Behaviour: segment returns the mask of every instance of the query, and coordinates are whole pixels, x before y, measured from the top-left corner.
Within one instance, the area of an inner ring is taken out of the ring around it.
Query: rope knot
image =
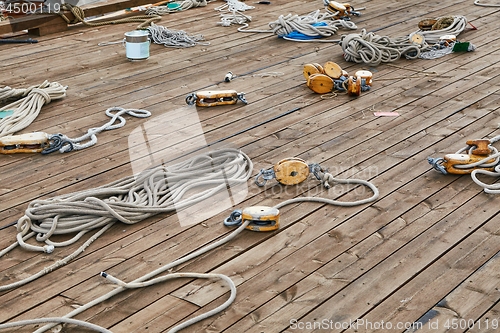
[[[52,101],[52,99],[49,94],[45,90],[38,88],[33,88],[30,93],[31,94],[38,94],[42,96],[45,100],[46,105]]]

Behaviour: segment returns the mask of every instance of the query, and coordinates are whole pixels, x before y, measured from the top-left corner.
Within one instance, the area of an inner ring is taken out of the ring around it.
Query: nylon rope
[[[60,9],[68,10],[72,13],[75,18],[71,20],[66,16],[62,10],[58,14],[69,24],[75,24],[80,22],[87,26],[95,27],[125,23],[140,22],[142,23],[136,29],[143,29],[147,26],[156,21],[161,20],[161,16],[155,15],[138,15],[131,17],[127,17],[119,19],[114,20],[110,20],[95,22],[91,22],[85,19],[85,14],[84,10],[80,7],[72,5],[68,3],[63,3]]]
[[[95,145],[97,142],[97,134],[101,133],[102,131],[111,130],[123,127],[126,123],[126,119],[121,115],[127,114],[134,117],[141,118],[145,118],[151,115],[150,111],[139,109],[126,109],[119,107],[114,107],[106,109],[105,114],[111,118],[108,122],[99,127],[88,129],[87,133],[77,138],[70,138],[62,134],[57,135],[64,143],[58,150],[62,153],[68,152],[72,150],[80,150]]]
[[[220,12],[221,21],[216,24],[227,27],[233,24],[242,25],[252,20],[251,16],[243,14],[244,11],[250,10],[255,8],[255,6],[250,6],[241,1],[235,0],[226,0],[226,4],[216,7],[215,10]]]
[[[66,97],[66,92],[67,88],[56,82],[45,81],[39,85],[35,85],[24,89],[16,89],[6,86],[0,89],[0,103],[16,100],[0,108],[0,111],[12,110],[13,114],[0,120],[0,137],[11,135],[29,126],[36,118],[44,105],[56,100]]]
[[[353,29],[358,29],[353,21],[339,20],[332,20],[334,14],[327,12],[321,13],[320,9],[305,15],[300,16],[295,14],[280,15],[277,20],[269,23],[270,29],[266,30],[252,29],[248,29],[248,22],[242,25],[237,31],[245,32],[272,33],[289,40],[297,40],[285,37],[293,32],[297,32],[306,36],[313,37],[332,37],[340,28]],[[327,42],[338,42],[338,40],[330,40]],[[314,25],[318,23],[322,23],[325,25]]]
[[[95,229],[101,228],[76,251],[29,278],[0,287],[0,292],[21,286],[66,264],[85,250],[90,244],[118,221],[127,224],[134,224],[154,215],[184,208],[210,197],[222,189],[233,184],[247,183],[253,170],[253,164],[249,157],[242,152],[234,149],[222,149],[205,154],[201,154],[172,166],[159,166],[134,176],[129,176],[98,188],[50,198],[32,201],[17,224],[17,242],[0,253],[0,258],[18,245],[28,250],[50,253],[57,247],[73,244],[86,233]],[[145,287],[172,279],[184,277],[192,278],[223,279],[230,287],[230,297],[223,304],[212,310],[185,321],[170,329],[167,333],[174,333],[225,309],[233,302],[236,296],[236,285],[227,275],[212,273],[172,273],[157,277],[156,276],[222,245],[233,239],[246,228],[250,221],[245,221],[239,227],[223,238],[127,283],[104,272],[99,274],[119,286],[107,293],[72,311],[63,317],[42,319],[53,323],[39,328],[33,333],[42,333],[57,325],[53,322],[65,323],[71,318],[127,289]],[[291,204],[302,202],[316,202],[340,206],[353,206],[368,203],[377,199],[379,195],[378,188],[368,181],[356,179],[338,179],[326,172],[321,175],[323,185],[328,189],[336,183],[365,185],[374,193],[370,198],[347,202],[317,197],[300,197],[284,201],[273,207],[278,208]],[[67,241],[59,243],[50,241],[51,235],[70,234],[78,233]],[[44,246],[32,245],[25,242],[36,235],[37,242],[44,242]],[[1,325],[13,325],[24,326],[25,322],[0,324]],[[73,322],[73,324],[87,327],[85,322]],[[97,327],[102,332],[111,332],[103,328]],[[186,192],[195,193],[185,197]],[[93,325],[90,329],[96,329],[96,325]]]
[[[157,25],[153,23],[147,29],[153,42],[157,44],[163,45],[167,47],[192,47],[198,45],[208,45],[211,43],[205,42],[200,42],[204,40],[204,36],[200,34],[196,35],[188,35],[185,31],[181,30],[171,30],[163,26]]]
[[[440,37],[451,34],[456,36],[464,30],[467,24],[467,19],[463,16],[453,16],[453,22],[447,27],[442,29],[425,31],[419,30],[412,33],[408,36],[392,38],[388,36],[381,36],[363,29],[360,34],[351,34],[342,36],[340,44],[342,48],[345,60],[350,62],[363,63],[374,66],[384,63],[393,62],[399,59],[403,56],[411,60],[419,58],[421,54],[432,49],[432,45],[439,43]],[[416,33],[424,37],[423,43],[419,44],[411,42],[410,37]]]

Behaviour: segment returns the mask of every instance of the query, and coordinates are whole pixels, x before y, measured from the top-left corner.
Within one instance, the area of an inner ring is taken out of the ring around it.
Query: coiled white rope
[[[327,12],[321,13],[319,9],[315,11],[303,16],[293,14],[289,14],[285,16],[280,15],[277,20],[269,23],[270,30],[246,29],[249,25],[244,23],[244,26],[239,28],[238,31],[243,32],[260,32],[273,33],[285,39],[298,40],[286,37],[286,36],[294,32],[311,37],[332,37],[340,28],[353,29],[358,29],[353,21],[339,20],[332,20],[334,14]],[[330,40],[327,42],[338,42],[338,40]]]
[[[50,252],[57,246],[69,245],[77,240],[86,232],[96,228],[102,228],[76,252],[42,271],[37,276],[47,273],[66,263],[80,253],[101,234],[112,226],[116,221],[131,224],[156,214],[182,208],[209,197],[227,186],[248,181],[254,167],[247,155],[233,149],[224,149],[207,154],[200,155],[171,167],[157,167],[135,177],[129,177],[95,189],[61,196],[46,200],[36,200],[29,205],[25,215],[18,222],[18,244],[30,250]],[[153,271],[129,283],[124,282],[104,272],[100,274],[120,287],[78,308],[61,318],[50,318],[50,322],[67,322],[71,318],[129,288],[138,288],[180,277],[221,279],[228,283],[231,293],[230,297],[220,306],[208,312],[193,318],[170,329],[167,333],[174,333],[227,308],[236,298],[236,286],[230,278],[222,274],[208,273],[173,273],[155,278],[154,277],[222,245],[233,239],[246,228],[251,221],[244,221],[240,226],[227,236],[219,240]],[[321,177],[323,185],[328,188],[338,183],[364,185],[371,189],[373,195],[366,199],[349,202],[313,197],[303,197],[287,200],[274,207],[279,208],[289,204],[300,202],[317,202],[342,206],[351,206],[364,204],[376,200],[380,194],[376,186],[367,181],[355,179],[338,179],[325,172]],[[63,243],[55,243],[48,240],[52,234],[66,234],[75,232],[79,233],[68,241]],[[37,240],[47,244],[43,247],[25,244],[25,240],[38,232]],[[0,291],[17,287],[28,282],[28,279],[11,285],[0,287]],[[184,199],[182,198],[186,191],[201,188],[200,192]],[[33,333],[43,333],[57,324],[49,324],[38,329]],[[23,325],[15,322],[7,325]],[[110,332],[102,327],[101,332]],[[174,204],[175,199],[183,201]],[[73,322],[79,326],[85,324]],[[0,257],[7,252],[3,251]]]
[[[181,30],[171,30],[163,26],[160,26],[153,23],[146,29],[148,30],[152,40],[155,44],[159,44],[168,47],[174,47],[178,48],[185,47],[192,47],[198,45],[209,45],[209,42],[203,43],[204,38],[202,34],[194,35],[188,35],[185,31]]]
[[[235,0],[226,0],[226,4],[216,7],[215,10],[220,12],[221,21],[216,24],[226,27],[235,24],[242,25],[246,23],[251,21],[251,16],[246,15],[241,12],[256,8],[254,6],[250,6],[241,1]]]
[[[43,105],[50,103],[51,101],[61,99],[66,97],[66,87],[56,82],[44,81],[42,84],[29,87],[25,89],[16,89],[6,86],[0,89],[0,103],[8,102],[14,99],[18,100],[0,108],[0,111],[13,110],[13,114],[0,120],[0,137],[11,135],[29,126],[36,118],[39,114]]]
[[[450,25],[445,28],[436,30],[428,30],[424,31],[422,30],[418,30],[409,35],[415,34],[419,34],[423,36],[427,44],[434,44],[439,43],[441,37],[447,35],[453,35],[457,37],[466,27],[468,22],[465,16],[456,15],[451,17],[453,21]],[[443,19],[447,17],[440,17],[436,19],[438,20]]]
[[[407,36],[394,38],[386,36],[379,36],[372,32],[367,32],[364,28],[360,34],[350,34],[341,37],[340,45],[342,48],[345,60],[350,62],[363,63],[374,66],[384,63],[393,62],[404,56],[407,59],[413,60],[422,57],[421,54],[432,49],[431,45],[439,43],[440,37],[447,35],[457,35],[465,29],[468,20],[463,16],[454,16],[453,21],[449,26],[443,29],[426,31],[418,30]],[[424,37],[422,44],[413,43],[410,38],[413,34],[418,34]],[[429,59],[432,55],[427,56]]]
[[[485,193],[494,194],[500,194],[500,183],[488,184],[478,179],[478,175],[482,175],[499,178],[500,176],[500,152],[494,147],[490,145],[494,143],[500,141],[500,135],[491,139],[488,147],[492,150],[492,154],[483,160],[471,164],[465,165],[470,168],[472,167],[487,168],[494,167],[494,171],[492,171],[481,169],[476,169],[471,172],[471,177],[474,182],[478,185],[482,187]],[[471,150],[475,147],[466,146],[456,153],[460,153],[469,149]],[[489,163],[487,162],[493,159],[493,162]],[[458,165],[454,167],[461,167],[461,165]]]
[[[72,150],[80,150],[95,145],[97,142],[97,137],[96,135],[103,131],[116,129],[123,127],[126,123],[126,119],[121,115],[127,114],[134,117],[141,118],[145,118],[151,115],[150,111],[139,109],[126,109],[119,107],[113,107],[106,110],[105,114],[111,118],[107,123],[99,127],[88,129],[87,133],[77,138],[70,138],[62,134],[57,134],[61,141],[65,142],[59,150],[62,153],[68,152]],[[83,141],[87,142],[82,143]]]
[[[411,43],[408,38],[402,37],[393,39],[386,36],[377,35],[372,32],[367,32],[363,28],[360,34],[351,34],[342,36],[340,44],[342,48],[344,59],[351,62],[364,63],[374,66],[384,63],[396,61],[403,55],[410,59],[416,59],[420,52],[421,46]]]

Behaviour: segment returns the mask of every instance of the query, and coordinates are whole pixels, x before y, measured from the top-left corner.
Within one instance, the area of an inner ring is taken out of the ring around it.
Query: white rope
[[[6,86],[0,89],[0,103],[11,102],[9,104],[0,108],[0,111],[13,110],[13,114],[0,120],[0,137],[11,135],[29,126],[36,118],[39,114],[43,105],[47,104],[54,100],[65,98],[67,88],[56,82],[52,82],[44,81],[42,84],[29,87],[25,89],[16,89]],[[10,102],[12,99],[17,99],[16,101]]]
[[[242,25],[246,23],[251,21],[251,16],[246,15],[241,12],[256,8],[254,6],[250,6],[240,1],[236,0],[226,0],[226,3],[222,5],[215,8],[215,10],[220,12],[221,21],[217,24],[225,27],[230,26],[233,24]]]
[[[155,44],[159,44],[168,47],[174,47],[178,48],[185,47],[192,47],[199,44],[204,45],[209,45],[210,43],[205,43],[199,42],[204,40],[203,35],[188,35],[185,31],[181,30],[171,30],[163,26],[160,26],[153,23],[146,29],[149,31],[152,40]]]
[[[126,123],[126,119],[121,115],[127,114],[134,117],[141,118],[145,118],[151,115],[150,111],[139,109],[126,109],[119,107],[113,107],[106,110],[104,113],[112,119],[100,127],[88,129],[87,133],[77,138],[69,138],[65,135],[59,134],[58,136],[64,141],[72,144],[65,144],[58,150],[63,153],[73,150],[80,150],[95,145],[97,142],[97,138],[96,134],[106,130],[111,130],[123,127]],[[85,144],[81,142],[86,141]]]
[[[87,246],[108,229],[117,221],[129,224],[134,223],[156,214],[182,208],[205,199],[232,184],[244,183],[249,179],[253,168],[251,160],[244,153],[231,149],[226,149],[203,155],[199,155],[185,162],[179,163],[172,167],[157,167],[135,177],[128,177],[95,189],[61,196],[46,200],[36,200],[30,204],[25,214],[18,222],[18,244],[30,250],[47,252],[47,247],[63,246],[49,241],[50,235],[80,232],[76,236],[63,244],[68,246],[82,236],[87,231],[102,227],[82,248]],[[236,285],[227,275],[212,273],[173,273],[158,277],[156,276],[222,245],[233,239],[246,228],[251,221],[244,221],[240,226],[227,236],[219,240],[140,277],[128,284],[104,272],[100,275],[117,284],[117,288],[74,310],[61,318],[51,318],[50,322],[66,322],[71,318],[127,289],[145,287],[172,279],[184,277],[195,278],[222,279],[230,286],[230,298],[216,308],[173,327],[167,333],[174,333],[225,309],[233,302],[236,296]],[[341,206],[351,206],[364,204],[376,200],[379,195],[378,189],[368,181],[353,179],[336,179],[331,174],[325,173],[321,175],[323,185],[328,188],[336,183],[364,185],[371,189],[373,195],[366,199],[349,202],[313,197],[303,197],[287,200],[273,207],[279,208],[289,204],[301,202],[317,202]],[[24,242],[34,233],[38,233],[37,240],[48,244],[43,247],[28,245]],[[46,273],[76,257],[75,253],[46,269]],[[176,203],[174,208],[173,200],[182,198],[187,191],[197,189],[201,191]],[[57,324],[49,324],[38,329],[33,333],[43,333]],[[27,283],[21,281],[13,285],[0,287],[0,292]],[[18,322],[8,324],[22,326]],[[102,327],[102,332],[110,332]]]
[[[112,332],[100,326],[83,321],[69,318],[57,317],[47,317],[49,318],[44,318],[24,320],[15,322],[7,323],[0,324],[0,330],[4,329],[24,326],[29,325],[35,325],[54,322],[57,323],[66,323],[84,327],[98,332],[105,333],[112,333]]]
[[[479,2],[479,0],[475,0],[474,3],[474,5],[482,6],[487,7],[500,7],[500,4],[484,4]]]
[[[287,16],[280,15],[277,20],[269,23],[270,30],[248,29],[247,30],[248,24],[244,24],[244,26],[239,28],[238,31],[243,32],[263,32],[272,33],[289,40],[297,40],[297,38],[287,37],[292,33],[297,33],[305,36],[314,38],[321,37],[332,37],[340,28],[353,29],[358,29],[353,21],[337,20],[332,20],[333,14],[327,12],[321,13],[319,9],[315,11],[302,16],[291,14],[285,15]],[[338,40],[330,40],[327,42],[338,42]],[[314,41],[310,39],[305,39],[301,41]]]
[[[439,43],[442,36],[449,35],[453,35],[456,37],[464,30],[468,22],[465,16],[452,16],[453,21],[450,25],[445,28],[436,30],[428,30],[424,31],[422,30],[418,30],[411,34],[419,34],[423,36],[426,43],[430,45]],[[447,17],[440,17],[436,20],[445,19]]]
[[[497,183],[489,184],[479,180],[478,177],[479,174],[483,175],[497,178],[500,177],[500,165],[496,165],[498,166],[495,166],[494,171],[491,171],[480,169],[473,170],[471,174],[472,180],[478,185],[482,187],[485,193],[494,194],[500,194],[500,183]],[[500,154],[496,154],[498,155],[492,157],[496,157],[500,156]]]
[[[150,16],[161,15],[165,15],[170,14],[175,12],[184,11],[193,8],[198,7],[202,7],[207,6],[207,0],[186,0],[178,2],[170,2],[167,4],[171,4],[178,5],[173,8],[169,8],[168,5],[152,6],[147,9],[145,13]]]
[[[410,59],[416,59],[421,49],[419,45],[411,43],[408,38],[405,37],[392,39],[386,36],[379,36],[372,32],[367,32],[364,28],[360,34],[351,34],[342,36],[340,44],[342,48],[345,61],[360,63],[365,63],[374,66],[384,63],[396,61],[403,55]]]

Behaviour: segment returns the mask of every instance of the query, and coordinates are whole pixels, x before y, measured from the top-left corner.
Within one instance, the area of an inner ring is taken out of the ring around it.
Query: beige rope
[[[0,108],[0,111],[13,110],[13,114],[0,120],[0,137],[11,135],[25,128],[31,124],[39,114],[43,105],[50,103],[53,100],[61,99],[65,97],[67,88],[56,82],[51,82],[45,81],[41,84],[36,86],[32,86],[25,89],[16,89],[6,86],[0,90],[0,103],[9,102],[16,98],[17,100],[5,106]]]
[[[62,9],[71,11],[75,18],[74,20],[70,20],[61,10],[59,14],[68,24],[75,24],[81,22],[85,25],[94,27],[108,25],[125,23],[138,22],[143,22],[136,29],[144,29],[153,22],[161,20],[161,17],[156,15],[155,16],[147,15],[141,15],[113,20],[97,22],[90,22],[85,20],[85,15],[84,10],[80,7],[66,3],[62,5]]]
[[[247,182],[254,166],[248,156],[234,149],[224,149],[212,153],[196,156],[189,160],[167,168],[163,167],[154,168],[136,177],[128,177],[96,189],[60,196],[46,200],[37,200],[31,203],[25,214],[18,222],[18,244],[30,250],[50,252],[56,246],[68,245],[80,238],[85,232],[95,228],[103,227],[76,252],[40,272],[37,277],[69,262],[116,222],[134,223],[160,212],[167,212],[187,206],[197,201],[206,199],[227,186],[236,183]],[[222,274],[208,273],[173,273],[158,277],[156,276],[222,245],[233,239],[246,228],[251,221],[244,222],[230,234],[219,240],[140,277],[128,284],[102,271],[101,275],[119,286],[115,289],[68,313],[59,322],[67,322],[71,318],[129,288],[138,288],[180,277],[221,279],[227,282],[231,290],[230,298],[217,308],[186,321],[170,329],[167,333],[174,333],[225,309],[233,302],[236,296],[236,286],[230,278]],[[301,202],[317,202],[342,206],[351,206],[364,204],[376,200],[379,195],[378,189],[368,181],[353,179],[337,179],[328,173],[320,173],[321,181],[327,189],[337,183],[363,185],[369,187],[373,193],[372,197],[350,202],[345,202],[316,197],[300,197],[285,201],[273,207],[279,208],[289,204]],[[50,235],[79,232],[77,236],[61,245],[49,241]],[[186,191],[201,187],[202,191],[184,199],[173,207],[171,198],[182,198]],[[43,247],[29,245],[24,242],[38,232],[37,240],[48,244]],[[43,333],[57,324],[48,324],[38,329],[33,333]],[[0,291],[16,287],[26,282],[21,281],[15,284],[0,287]],[[22,326],[24,322],[6,324]],[[51,318],[51,322],[58,322],[58,318]],[[101,328],[103,332],[110,333],[107,329]],[[76,325],[85,326],[81,321]],[[39,221],[34,225],[31,221]],[[7,252],[2,251],[0,257]]]

